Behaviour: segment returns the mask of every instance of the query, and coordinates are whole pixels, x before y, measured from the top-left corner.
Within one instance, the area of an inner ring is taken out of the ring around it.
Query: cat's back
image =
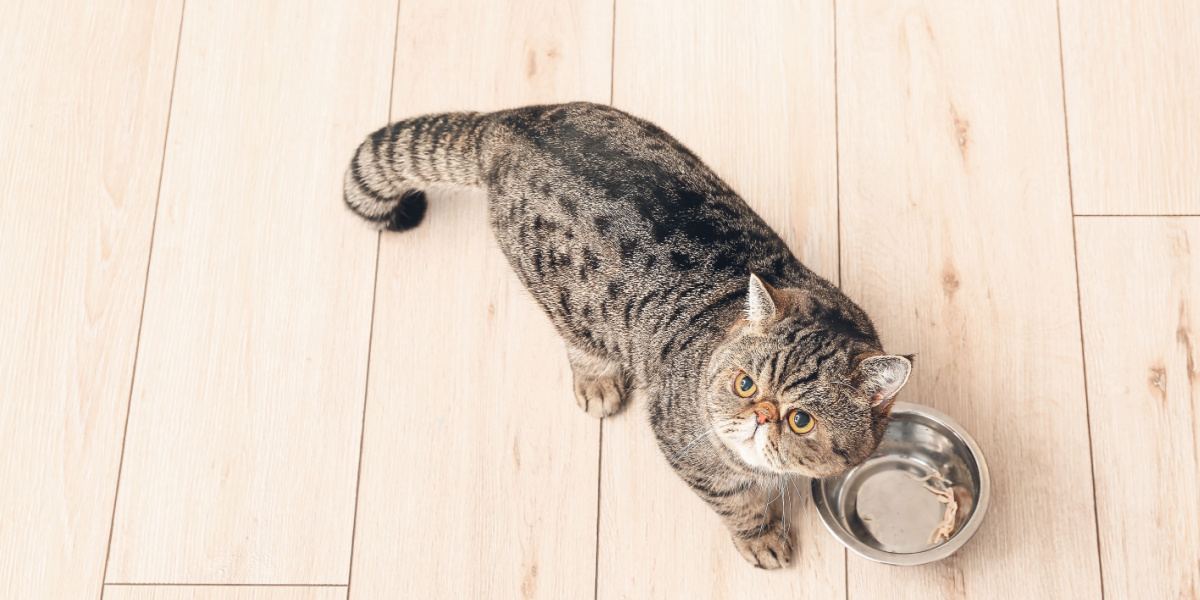
[[[741,203],[731,189],[692,152],[657,125],[606,105],[579,102],[567,104],[532,106],[495,113],[497,143],[491,145],[499,150],[493,160],[488,184],[522,184],[521,177],[553,177],[562,187],[545,189],[545,195],[559,195],[575,191],[588,193],[588,199],[598,202],[629,204],[643,213],[657,205],[681,205],[702,201],[696,195],[710,196],[728,194]]]
[[[689,275],[744,277],[752,268],[770,267],[782,276],[785,264],[791,257],[782,241],[734,191],[686,147],[656,125],[608,106],[586,103],[526,107],[496,113],[491,155],[485,181],[495,198],[492,213],[499,237],[518,237],[526,248],[532,239],[567,243],[581,237],[593,241],[592,252],[615,255],[626,266],[653,273],[660,280]],[[762,265],[763,257],[769,257],[775,265]]]
[[[496,237],[518,276],[564,333],[602,351],[629,344],[634,339],[668,334],[672,321],[694,322],[695,314],[714,304],[731,305],[743,296],[745,276],[752,270],[775,283],[803,278],[807,273],[776,234],[732,190],[694,154],[659,127],[610,107],[584,103],[519,108],[493,114],[484,181],[489,190],[490,216]]]

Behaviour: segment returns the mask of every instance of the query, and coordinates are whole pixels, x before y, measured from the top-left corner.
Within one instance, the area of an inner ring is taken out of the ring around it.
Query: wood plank
[[[106,590],[106,598],[113,600],[343,600],[347,592],[344,587],[295,587],[277,586],[267,587],[245,586],[165,586],[161,585],[143,586],[121,586],[107,585]]]
[[[345,583],[347,578],[376,249],[375,240],[339,202],[346,154],[363,132],[386,115],[394,31],[395,0],[381,0],[353,7],[334,1],[249,3],[228,0],[187,5],[162,192],[109,571],[109,582],[266,583]]]
[[[100,590],[143,294],[179,24],[180,2],[120,1],[93,5],[64,1],[0,4],[0,152],[0,352],[0,573],[0,598],[96,598]]]
[[[1200,464],[1196,451],[1200,436],[1200,388],[1195,387],[1198,370],[1193,359],[1198,347],[1194,323],[1200,323],[1200,311],[1192,300],[1200,296],[1200,264],[1193,257],[1192,244],[1200,244],[1200,218],[1104,219],[1077,219],[1082,314],[1095,464],[1096,490],[1105,593],[1108,597],[1193,598],[1200,589]]]
[[[485,197],[480,192],[434,193],[424,223],[413,231],[382,238],[351,597],[472,598],[476,597],[589,598],[594,583],[598,424],[575,406],[563,344],[511,271],[488,231]],[[605,0],[486,3],[456,0],[436,2],[402,2],[392,115],[397,119],[421,113],[463,109],[490,110],[518,105],[579,99],[609,101],[612,2]]]
[[[759,2],[752,11],[737,3],[673,2],[620,2],[617,7],[614,83],[614,105],[654,121],[691,148],[733,186],[791,246],[799,258],[822,275],[837,281],[837,250],[832,3]],[[752,568],[738,553],[718,516],[675,475],[661,454],[646,420],[644,399],[639,398],[624,413],[604,423],[598,593],[599,598],[730,598],[798,596],[818,590],[821,597],[842,597],[844,588],[844,551],[820,526],[809,503],[807,483],[797,483],[787,496],[797,544],[796,571],[766,572]]]
[[[1053,3],[1030,0],[969,4],[917,0],[838,3],[839,126],[844,289],[874,317],[888,348],[917,354],[916,369],[901,399],[930,405],[949,413],[974,435],[988,460],[995,492],[986,522],[975,538],[954,557],[929,566],[897,569],[851,557],[848,568],[850,598],[1009,597],[1100,597],[1066,164]]]
[[[1075,211],[1082,214],[1200,214],[1200,104],[1195,100],[1200,89],[1200,4],[1192,0],[1118,1],[1061,0],[1061,24],[1063,73],[1069,131]]]

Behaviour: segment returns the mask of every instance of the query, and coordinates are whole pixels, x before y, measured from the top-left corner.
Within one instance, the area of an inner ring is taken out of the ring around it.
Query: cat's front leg
[[[588,414],[598,418],[609,416],[619,411],[625,402],[628,388],[628,377],[620,365],[614,360],[581,350],[568,342],[567,352],[573,375],[573,386],[577,404]]]
[[[722,518],[731,535],[734,545],[748,562],[757,568],[774,569],[788,566],[792,558],[793,546],[780,514],[772,510],[769,492],[756,483],[723,485],[720,477],[685,475],[685,479],[696,493],[708,503]]]

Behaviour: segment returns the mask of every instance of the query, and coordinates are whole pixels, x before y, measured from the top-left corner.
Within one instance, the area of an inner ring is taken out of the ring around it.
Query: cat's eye
[[[801,434],[805,434],[811,431],[815,425],[815,419],[808,413],[802,410],[797,409],[790,412],[787,417],[787,421],[789,426],[794,433]]]
[[[739,371],[735,377],[734,382],[734,393],[741,398],[748,398],[754,395],[757,391],[757,384],[743,371]]]

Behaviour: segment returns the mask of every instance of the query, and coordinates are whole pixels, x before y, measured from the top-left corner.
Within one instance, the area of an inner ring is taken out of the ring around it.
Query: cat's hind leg
[[[624,404],[629,390],[629,379],[620,364],[610,359],[577,348],[568,343],[567,348],[568,358],[572,368],[574,381],[573,388],[577,403],[588,414],[598,418],[609,416],[619,411]]]

